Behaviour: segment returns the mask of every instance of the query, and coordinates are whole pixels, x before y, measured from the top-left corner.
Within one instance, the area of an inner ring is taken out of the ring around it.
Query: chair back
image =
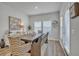
[[[48,33],[49,32],[45,33],[42,35],[42,38],[41,45],[45,44],[43,43],[48,43]]]
[[[34,56],[40,56],[41,54],[41,40],[42,38],[41,37],[43,36],[39,36],[39,37],[33,40],[31,50],[31,55]]]
[[[40,36],[32,41],[31,52],[31,56],[41,56],[41,48],[44,43],[48,43],[48,33],[47,33],[45,34],[44,34]]]
[[[12,55],[19,55],[19,52],[21,52],[19,46],[21,45],[20,40],[20,38],[18,37],[11,37],[9,38],[10,46],[10,47]]]

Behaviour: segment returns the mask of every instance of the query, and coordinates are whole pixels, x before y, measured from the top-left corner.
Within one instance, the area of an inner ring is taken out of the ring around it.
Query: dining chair
[[[43,33],[42,38],[41,45],[45,43],[48,43],[48,31],[47,33]]]
[[[12,57],[13,56],[30,56],[30,53],[28,53],[31,49],[31,43],[30,42],[26,44],[20,44],[22,43],[20,39],[20,37],[9,37],[10,47]]]
[[[42,35],[41,46],[41,56],[44,56],[46,51],[48,47],[48,33],[49,32],[45,33]]]
[[[47,32],[45,36],[46,38],[46,42],[44,43],[48,43],[48,38],[49,32]]]
[[[44,34],[40,36],[32,41],[31,52],[31,56],[43,56],[45,54],[43,53],[47,51],[45,49],[47,48],[47,44],[48,38],[47,40],[48,34],[47,32],[46,34]]]
[[[31,50],[31,56],[41,56],[41,37],[43,36],[41,36],[39,37],[34,40],[33,39]]]
[[[6,47],[4,48],[0,48],[0,56],[10,56],[11,55],[10,48]]]

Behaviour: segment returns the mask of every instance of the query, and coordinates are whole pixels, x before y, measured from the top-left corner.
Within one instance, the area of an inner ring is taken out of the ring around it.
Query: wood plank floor
[[[51,40],[49,40],[48,43],[48,47],[45,53],[45,56],[64,56],[64,52],[60,45],[59,41]]]

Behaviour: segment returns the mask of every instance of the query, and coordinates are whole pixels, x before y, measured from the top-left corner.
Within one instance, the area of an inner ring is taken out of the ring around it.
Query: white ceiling
[[[36,15],[36,14],[49,13],[49,12],[56,12],[60,10],[61,4],[60,2],[3,2],[5,4],[15,9],[15,10],[25,13],[26,15]],[[35,7],[36,6],[36,7]],[[36,8],[36,9],[35,9]]]

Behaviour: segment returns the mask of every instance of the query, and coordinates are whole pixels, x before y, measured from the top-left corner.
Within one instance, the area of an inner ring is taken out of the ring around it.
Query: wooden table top
[[[29,40],[27,41],[32,41],[42,35],[43,34],[37,34],[33,35],[26,35],[21,37],[21,40],[25,41]]]
[[[7,36],[10,38],[19,38],[23,41],[27,42],[28,41],[32,42],[32,41],[42,35],[41,33],[37,34],[33,34],[35,35],[30,34],[26,34],[18,36],[19,35]]]

